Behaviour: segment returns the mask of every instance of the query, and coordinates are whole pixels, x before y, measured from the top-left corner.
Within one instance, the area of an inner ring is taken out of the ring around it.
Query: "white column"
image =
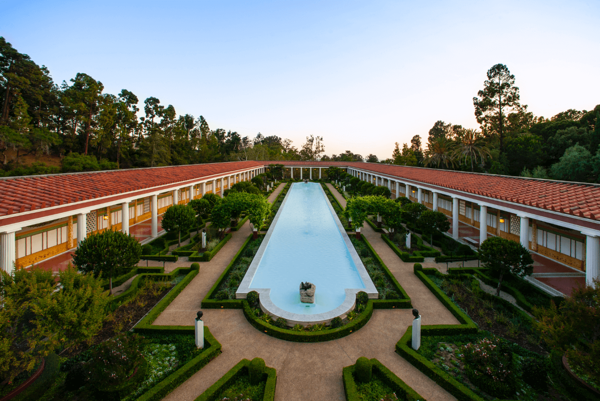
[[[177,189],[172,191],[172,203],[173,205],[177,205],[179,201],[178,193],[179,191]]]
[[[529,249],[529,221],[528,217],[520,216],[520,243],[527,249]],[[480,220],[482,219],[480,213]]]
[[[224,182],[222,177],[220,180],[220,196],[223,197],[224,189],[223,191],[223,186]]]
[[[77,242],[78,246],[86,237],[87,231],[86,213],[81,213],[77,215]]]
[[[433,211],[438,211],[438,194],[437,192],[433,192]]]
[[[388,177],[388,188],[391,192],[391,181]]]
[[[5,233],[0,233],[0,268],[9,274],[13,272],[16,260],[16,254],[15,249],[16,245],[15,238],[15,232],[9,232]]]
[[[480,205],[480,225],[479,229],[480,233],[480,237],[479,241],[480,245],[487,239],[487,206],[483,205]]]
[[[292,178],[293,180],[293,167],[290,167],[291,180]]]
[[[157,195],[152,195],[151,198],[151,233],[153,238],[158,236],[158,222],[157,218],[158,216]]]
[[[189,196],[188,203],[192,200],[194,199],[194,185],[192,185],[188,188],[189,192]]]
[[[406,189],[405,191],[406,197],[410,199],[411,188],[409,184],[405,183]]]
[[[399,183],[397,180],[395,183],[396,197],[397,200],[400,196],[399,187]]]
[[[304,179],[303,178],[303,169],[304,168],[300,167],[300,180]]]
[[[310,180],[312,180],[312,167],[311,167],[309,172],[310,176]]]
[[[452,214],[452,231],[453,231],[452,235],[454,239],[458,239],[459,237],[459,199],[455,197],[453,197]]]
[[[203,182],[199,185],[201,185],[200,189],[202,197],[204,196],[205,192],[206,185],[205,187],[206,182]]]
[[[592,235],[586,235],[586,285],[593,286],[594,284],[593,279],[600,279],[600,244],[598,236]]]
[[[319,179],[321,179],[321,173],[322,175],[321,171],[322,169],[320,166],[319,168]]]
[[[129,234],[129,202],[125,202],[121,204],[122,208],[122,216],[121,214],[122,222],[122,232],[126,234]]]
[[[418,203],[422,203],[423,199],[422,188],[419,187],[417,190],[418,191],[417,194]]]

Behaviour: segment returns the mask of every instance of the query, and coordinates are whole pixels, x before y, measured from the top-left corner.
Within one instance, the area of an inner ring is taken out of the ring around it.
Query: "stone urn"
[[[313,284],[308,282],[304,282],[300,284],[300,294],[301,302],[304,303],[314,303],[315,294],[316,290],[316,286]]]

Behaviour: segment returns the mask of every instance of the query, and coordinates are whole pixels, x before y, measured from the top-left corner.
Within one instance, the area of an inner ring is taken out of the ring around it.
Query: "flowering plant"
[[[485,338],[475,343],[469,343],[463,346],[462,351],[464,355],[465,361],[473,370],[475,375],[484,375],[488,376],[493,380],[499,382],[504,382],[511,374],[512,358],[512,354],[508,348],[497,339],[491,339]]]
[[[88,362],[90,380],[99,388],[114,387],[120,387],[130,379],[136,372],[137,368],[141,366],[144,362],[144,356],[139,350],[144,338],[136,334],[121,334],[102,343],[95,349],[92,357]]]

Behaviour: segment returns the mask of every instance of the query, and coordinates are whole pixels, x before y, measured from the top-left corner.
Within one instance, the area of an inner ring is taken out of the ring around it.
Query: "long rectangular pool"
[[[353,307],[356,293],[363,290],[372,298],[377,298],[377,291],[319,183],[294,183],[289,191],[236,294],[237,298],[245,298],[246,294],[253,290],[259,292],[262,308],[274,315],[298,322],[327,321],[334,317],[345,314]],[[307,281],[316,285],[315,304],[300,303],[299,284]]]

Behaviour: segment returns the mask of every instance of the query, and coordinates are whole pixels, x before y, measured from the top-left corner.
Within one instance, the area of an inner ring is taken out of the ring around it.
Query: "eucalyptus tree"
[[[484,81],[484,88],[478,92],[478,96],[473,98],[476,119],[481,126],[484,132],[489,135],[496,134],[499,138],[499,145],[500,153],[504,151],[505,122],[508,114],[519,109],[520,105],[520,99],[519,88],[515,86],[515,76],[511,74],[506,65],[500,64],[496,64],[487,71],[487,80]]]

